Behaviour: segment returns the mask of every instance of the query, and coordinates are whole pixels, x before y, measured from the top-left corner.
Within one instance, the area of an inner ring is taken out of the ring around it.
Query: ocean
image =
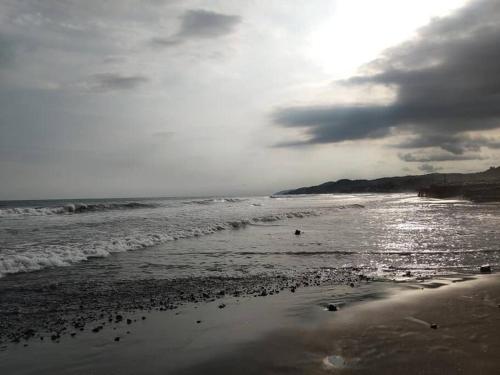
[[[258,197],[156,198],[81,200],[0,201],[0,314],[6,318],[0,324],[3,334],[13,338],[27,326],[42,325],[46,331],[53,330],[61,314],[78,316],[87,321],[95,320],[103,312],[144,309],[175,309],[180,303],[212,300],[222,295],[266,295],[310,285],[332,284],[357,285],[365,280],[415,281],[438,276],[474,274],[483,263],[496,268],[500,265],[500,203],[477,204],[465,201],[418,198],[411,194],[321,195]],[[77,324],[69,318],[64,324]]]
[[[92,272],[115,264],[125,278],[144,277],[174,278],[190,276],[241,276],[265,273],[299,273],[313,268],[354,266],[371,275],[398,275],[398,271],[410,271],[415,274],[462,272],[471,272],[484,263],[498,264],[500,252],[500,203],[476,204],[463,201],[426,199],[404,194],[381,195],[361,194],[357,195],[328,195],[279,197],[205,198],[190,199],[176,198],[20,201],[0,201],[0,278],[10,274],[44,270],[48,278],[55,267],[69,267],[87,277],[92,277]],[[296,228],[303,232],[300,236],[293,235]]]

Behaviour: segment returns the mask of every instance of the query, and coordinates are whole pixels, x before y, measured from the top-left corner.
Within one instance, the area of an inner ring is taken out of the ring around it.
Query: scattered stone
[[[324,358],[323,363],[327,368],[340,369],[338,370],[344,369],[349,367],[349,365],[344,358],[339,355],[332,355],[325,358]]]
[[[201,320],[197,320],[196,323],[199,324],[201,323]]]
[[[329,304],[328,307],[328,311],[336,311],[338,310],[337,306],[333,304]]]
[[[301,235],[301,231],[297,229],[296,231],[295,229],[295,235]]]
[[[219,307],[218,305],[219,309],[222,309],[226,307],[226,305],[222,303],[221,305],[220,303]]]
[[[146,317],[144,316],[143,315],[141,319],[143,320],[146,320]]]
[[[25,334],[32,339],[38,337],[43,341],[39,332],[52,332],[47,335],[49,342],[53,332],[57,334],[55,340],[59,339],[66,333],[73,338],[72,333],[91,331],[95,333],[104,330],[105,322],[115,330],[120,330],[120,323],[124,323],[128,320],[123,314],[134,314],[139,310],[147,311],[172,310],[194,301],[207,301],[229,295],[239,297],[247,295],[260,296],[268,296],[287,289],[294,293],[300,286],[333,284],[340,285],[357,284],[359,279],[364,279],[356,268],[334,268],[317,271],[317,270],[294,276],[280,275],[262,277],[258,276],[232,280],[221,277],[211,277],[191,280],[186,284],[186,280],[145,280],[140,283],[121,282],[110,285],[93,281],[83,281],[76,286],[52,280],[53,291],[49,288],[50,282],[43,286],[41,293],[48,293],[46,297],[38,298],[39,288],[36,284],[27,288],[25,284],[20,286],[9,282],[0,289],[0,294],[6,294],[7,305],[3,305],[4,295],[2,295],[2,311],[5,312],[0,320],[0,343],[10,341],[17,337],[22,342]],[[132,322],[146,318],[138,315],[136,320],[130,318]],[[26,294],[26,298],[19,300],[18,296]],[[30,293],[36,294],[37,298],[30,298]],[[202,298],[203,293],[208,294],[208,299]],[[69,294],[74,295],[71,299],[67,298]],[[40,312],[45,312],[40,320]]]
[[[27,339],[28,339],[35,335],[35,330],[31,329],[27,329],[24,333],[24,338]]]
[[[431,323],[430,326],[431,329],[437,329],[438,327],[439,326],[435,323]]]
[[[131,319],[127,319],[126,322],[127,324],[131,324],[132,322],[132,320]]]
[[[114,338],[115,343],[116,342],[120,341],[120,336],[119,338],[118,336]]]
[[[480,266],[480,272],[483,273],[490,273],[492,272],[491,267],[490,265],[484,265]]]

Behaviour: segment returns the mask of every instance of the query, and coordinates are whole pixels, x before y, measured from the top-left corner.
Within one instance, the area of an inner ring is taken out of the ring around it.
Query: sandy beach
[[[55,342],[45,339],[6,345],[0,353],[0,373],[5,374],[227,374],[322,374],[326,373],[381,374],[403,373],[412,374],[496,374],[500,365],[500,280],[498,275],[488,275],[472,280],[445,278],[418,284],[369,283],[353,288],[346,286],[300,288],[294,293],[287,291],[267,297],[224,298],[213,302],[184,305],[175,310],[127,315],[123,322],[107,324],[98,334],[88,330],[74,337],[68,335]],[[336,304],[338,311],[327,311],[328,303]]]

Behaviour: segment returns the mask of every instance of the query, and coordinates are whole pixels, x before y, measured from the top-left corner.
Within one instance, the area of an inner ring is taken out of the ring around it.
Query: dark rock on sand
[[[431,329],[437,329],[438,327],[439,326],[435,323],[431,323],[430,326]]]
[[[492,271],[491,266],[489,265],[482,265],[480,268],[480,272],[483,273],[491,273]]]
[[[225,308],[226,306],[226,305],[222,303],[222,305],[221,303],[218,307],[221,309]]]
[[[360,280],[359,269],[342,267],[313,271],[292,276],[287,275],[237,277],[196,277],[172,280],[167,279],[123,280],[111,284],[94,280],[84,280],[76,284],[59,281],[52,282],[56,287],[52,289],[47,285],[41,289],[37,278],[25,280],[20,284],[17,277],[3,278],[0,284],[0,293],[2,301],[0,305],[0,342],[24,339],[25,335],[31,339],[44,333],[49,339],[53,333],[57,333],[55,341],[66,332],[69,336],[73,332],[84,331],[87,325],[93,324],[89,331],[98,326],[103,326],[104,321],[118,324],[126,321],[125,314],[134,314],[140,311],[164,311],[176,309],[180,306],[194,301],[205,302],[224,296],[264,296],[288,289],[294,293],[300,286],[315,285],[342,285],[357,284]],[[32,335],[30,329],[37,333]]]
[[[301,235],[301,231],[297,229],[296,231],[295,229],[295,235]]]
[[[337,311],[337,306],[333,304],[329,304],[328,307],[328,311]]]
[[[118,342],[120,339],[120,337],[115,337],[114,340],[116,342]]]
[[[131,324],[132,322],[132,320],[131,319],[127,319],[126,322],[127,324]]]

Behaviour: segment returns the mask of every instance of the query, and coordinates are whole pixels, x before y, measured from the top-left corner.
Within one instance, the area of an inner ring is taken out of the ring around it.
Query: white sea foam
[[[13,273],[34,271],[49,267],[71,265],[88,259],[92,257],[106,257],[113,253],[135,250],[160,244],[169,241],[202,236],[212,234],[222,230],[240,229],[253,224],[273,222],[293,218],[303,218],[319,214],[312,210],[302,211],[286,212],[278,214],[220,222],[214,222],[206,225],[181,228],[165,228],[165,231],[148,233],[142,232],[121,237],[111,236],[104,240],[79,243],[68,242],[67,244],[26,244],[21,254],[17,249],[4,249],[0,254],[0,276]]]
[[[73,214],[89,212],[112,210],[120,210],[142,208],[154,208],[156,205],[138,202],[114,203],[77,203],[68,203],[62,206],[44,207],[12,207],[0,208],[0,217],[19,216],[41,216],[65,214]]]

